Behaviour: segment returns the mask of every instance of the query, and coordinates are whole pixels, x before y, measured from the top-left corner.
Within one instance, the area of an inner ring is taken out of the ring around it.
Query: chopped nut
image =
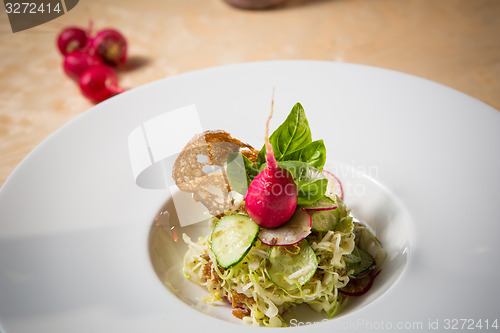
[[[232,311],[233,316],[234,316],[239,319],[241,319],[250,315],[250,310],[247,309],[237,308]]]
[[[212,282],[216,284],[218,284],[222,283],[222,280],[217,273],[215,269],[212,269]]]
[[[209,262],[205,264],[202,269],[202,275],[208,279],[211,278],[211,273],[210,275],[211,269],[211,263]]]
[[[231,295],[232,301],[232,306],[233,308],[237,306],[239,304],[244,305],[249,304],[253,304],[255,303],[254,299],[249,297],[242,293],[237,293],[237,292],[233,290]]]

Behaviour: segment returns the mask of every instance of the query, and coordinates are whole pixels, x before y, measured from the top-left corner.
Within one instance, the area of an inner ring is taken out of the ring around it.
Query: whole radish
[[[127,43],[125,37],[121,33],[116,30],[112,29],[105,29],[98,32],[92,40],[91,43],[91,48],[96,56],[97,56],[105,63],[111,66],[116,66],[125,63],[127,58]]]
[[[62,55],[66,55],[76,50],[84,49],[87,43],[87,35],[86,31],[78,27],[68,27],[62,31],[59,35],[57,39],[57,44],[60,51]]]
[[[262,227],[273,228],[281,226],[291,218],[296,209],[298,198],[298,189],[290,172],[278,165],[274,153],[271,143],[269,141],[269,124],[273,111],[271,106],[271,112],[266,124],[266,137],[265,142],[267,166],[252,181],[249,186],[245,199],[246,208],[248,213],[252,220]]]
[[[74,80],[78,80],[85,70],[95,65],[102,64],[101,60],[97,57],[86,52],[82,50],[77,50],[68,54],[64,57],[63,68],[66,74]]]
[[[79,79],[79,85],[83,94],[93,102],[99,103],[126,90],[118,87],[118,80],[116,74],[110,67],[101,64],[90,67],[82,73]]]

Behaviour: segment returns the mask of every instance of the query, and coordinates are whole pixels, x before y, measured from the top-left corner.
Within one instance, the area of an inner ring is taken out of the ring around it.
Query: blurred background
[[[222,0],[140,0],[80,0],[76,7],[57,19],[24,31],[13,33],[4,6],[0,6],[0,186],[24,157],[48,135],[76,116],[95,105],[82,95],[76,82],[66,76],[62,67],[63,58],[56,46],[57,36],[64,28],[75,25],[86,29],[92,20],[94,31],[104,28],[118,29],[128,42],[128,61],[115,70],[122,88],[132,88],[163,78],[186,72],[215,66],[253,61],[296,59],[310,59],[363,64],[395,70],[428,79],[461,91],[500,110],[500,0],[286,0],[270,8],[249,10],[235,7]]]

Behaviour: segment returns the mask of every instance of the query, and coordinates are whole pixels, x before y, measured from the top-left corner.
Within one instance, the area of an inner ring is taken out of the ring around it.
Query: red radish
[[[78,80],[85,70],[92,66],[97,65],[102,63],[98,57],[91,55],[86,52],[82,50],[77,50],[70,53],[65,56],[63,64],[63,68],[66,74],[74,80]]]
[[[267,245],[278,246],[293,245],[299,242],[311,233],[312,221],[310,214],[305,210],[300,208],[295,211],[293,216],[284,224],[278,228],[269,228],[261,227],[258,236],[261,242]]]
[[[291,218],[295,211],[298,199],[298,189],[290,172],[282,167],[278,166],[271,143],[269,141],[269,123],[273,113],[273,102],[271,106],[271,111],[266,124],[266,137],[265,141],[267,166],[253,180],[250,184],[245,198],[246,208],[249,215],[259,226],[270,228],[275,228],[281,226]]]
[[[340,181],[333,173],[326,170],[322,170],[324,171],[322,172],[328,181],[327,189],[326,194],[329,195],[337,195],[342,201],[344,196],[342,184]]]
[[[97,56],[105,63],[112,66],[116,66],[126,62],[127,54],[127,44],[126,40],[122,34],[116,30],[112,29],[105,29],[98,32],[91,42],[91,48],[96,56]]]
[[[82,92],[85,96],[94,102],[97,103],[101,102],[126,90],[125,89],[119,88],[117,76],[113,70],[107,66],[101,64],[90,67],[80,76],[79,85]]]
[[[82,29],[78,27],[68,27],[61,32],[58,37],[57,42],[58,47],[61,53],[65,55],[74,51],[79,50],[85,48],[87,41],[87,33]]]

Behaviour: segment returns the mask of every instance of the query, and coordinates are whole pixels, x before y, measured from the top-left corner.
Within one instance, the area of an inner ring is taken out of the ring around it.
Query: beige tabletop
[[[69,25],[87,26],[89,19],[93,20],[95,29],[113,27],[121,30],[128,40],[130,61],[119,73],[121,86],[132,88],[155,80],[189,71],[221,65],[260,60],[307,59],[355,63],[391,69],[425,78],[459,90],[500,110],[500,0],[291,0],[271,10],[255,11],[236,9],[219,0],[81,0],[76,7],[61,17],[37,27],[13,34],[2,6],[0,16],[0,186],[28,153],[51,133],[92,106],[80,93],[76,84],[64,75],[61,67],[62,59],[55,46],[55,40],[59,31]]]

